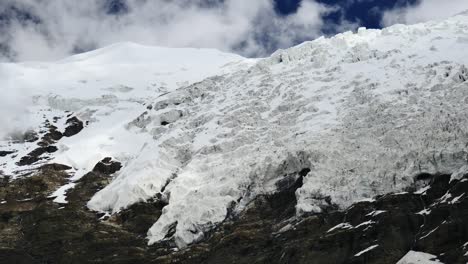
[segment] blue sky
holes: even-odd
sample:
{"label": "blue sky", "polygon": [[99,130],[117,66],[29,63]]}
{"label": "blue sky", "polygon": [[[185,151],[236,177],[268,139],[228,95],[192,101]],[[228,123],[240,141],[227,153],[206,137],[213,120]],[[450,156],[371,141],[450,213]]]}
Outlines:
{"label": "blue sky", "polygon": [[105,46],[116,42],[131,41],[143,44],[176,47],[190,47],[213,48],[250,57],[266,56],[278,49],[291,47],[307,40],[312,40],[323,35],[330,36],[344,31],[355,30],[359,27],[379,28],[397,23],[416,23],[435,18],[443,18],[468,9],[468,0],[171,0],[47,0],[0,0],[0,60],[55,60],[72,54]]}
{"label": "blue sky", "polygon": [[[385,11],[407,6],[415,6],[420,2],[417,0],[363,0],[359,1],[355,0],[319,0],[316,2],[340,7],[337,11],[327,15],[324,17],[334,23],[339,22],[339,19],[344,19],[358,23],[362,26],[369,28],[382,28],[382,16]],[[287,15],[296,12],[302,0],[275,0],[277,11],[282,14]]]}

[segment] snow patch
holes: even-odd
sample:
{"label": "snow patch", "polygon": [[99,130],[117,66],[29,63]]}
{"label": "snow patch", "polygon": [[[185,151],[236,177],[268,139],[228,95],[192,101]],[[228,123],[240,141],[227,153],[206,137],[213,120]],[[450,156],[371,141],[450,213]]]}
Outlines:
{"label": "snow patch", "polygon": [[365,222],[358,224],[360,225],[355,226],[355,228],[358,228],[364,226],[372,225],[376,223],[375,221],[370,220]]}
{"label": "snow patch", "polygon": [[417,214],[425,216],[423,215],[429,215],[431,212],[431,210],[427,208],[426,208],[422,210],[416,213]]}
{"label": "snow patch", "polygon": [[422,195],[426,193],[428,189],[429,190],[431,188],[429,184],[428,186],[426,186],[422,188],[415,192],[413,193],[418,194],[422,194]]}
{"label": "snow patch", "polygon": [[329,233],[339,229],[352,229],[355,227],[348,223],[341,223],[331,228],[326,232]]}
{"label": "snow patch", "polygon": [[67,201],[66,200],[66,192],[69,190],[74,188],[76,184],[74,183],[69,183],[67,184],[62,186],[52,194],[47,198],[56,198],[52,201],[61,204],[66,204],[69,202]]}
{"label": "snow patch", "polygon": [[460,202],[461,199],[465,194],[466,193],[462,193],[462,194],[452,199],[453,200],[448,203],[453,204]]}
{"label": "snow patch", "polygon": [[421,240],[427,237],[437,230],[439,227],[437,227],[435,228],[430,231],[425,235],[420,238],[419,240]]}
{"label": "snow patch", "polygon": [[383,213],[384,213],[388,212],[384,210],[376,210],[371,212],[367,214],[365,215],[367,216],[374,217]]}
{"label": "snow patch", "polygon": [[358,257],[378,247],[380,245],[375,244],[377,245],[373,245],[361,251],[354,255],[356,257]]}
{"label": "snow patch", "polygon": [[397,264],[444,264],[438,260],[436,256],[427,253],[414,251],[409,251],[404,257],[397,262]]}

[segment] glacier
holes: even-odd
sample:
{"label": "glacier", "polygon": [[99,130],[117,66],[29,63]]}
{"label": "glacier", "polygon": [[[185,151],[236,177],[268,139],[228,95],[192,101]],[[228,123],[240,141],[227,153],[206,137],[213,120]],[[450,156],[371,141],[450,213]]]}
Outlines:
{"label": "glacier", "polygon": [[[204,238],[204,234],[223,222],[230,212],[242,212],[257,195],[275,193],[284,179],[301,177],[298,173],[307,169],[303,186],[296,191],[296,216],[321,212],[330,205],[336,205],[343,209],[358,201],[391,192],[400,192],[413,185],[418,175],[444,173],[459,177],[468,172],[468,12],[447,19],[408,26],[397,25],[381,30],[360,28],[356,33],[348,32],[329,38],[320,38],[286,50],[279,50],[268,58],[248,59],[212,50],[158,48],[129,43],[123,43],[53,63],[0,64],[0,74],[11,82],[0,84],[20,87],[33,95],[25,113],[33,126],[39,126],[45,117],[73,113],[88,124],[79,135],[59,141],[59,151],[51,156],[51,161],[72,166],[74,175],[71,181],[78,179],[104,157],[113,157],[124,165],[108,186],[98,192],[87,204],[90,209],[101,212],[115,213],[135,203],[157,197],[168,202],[157,222],[148,231],[149,244],[164,240],[169,230],[175,227],[174,239],[181,248]],[[0,157],[0,169],[5,174],[17,175],[21,173],[10,159]],[[16,146],[0,143],[0,150]],[[18,153],[25,153],[30,149],[25,145]]]}

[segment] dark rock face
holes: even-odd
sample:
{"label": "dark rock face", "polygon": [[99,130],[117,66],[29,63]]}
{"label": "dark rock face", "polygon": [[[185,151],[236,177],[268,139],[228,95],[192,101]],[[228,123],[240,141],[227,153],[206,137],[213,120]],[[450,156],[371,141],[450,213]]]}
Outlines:
{"label": "dark rock face", "polygon": [[296,203],[295,192],[302,184],[302,178],[306,171],[297,174],[294,181],[282,182],[280,192],[255,198],[241,214],[229,214],[226,220],[206,236],[204,240],[179,251],[175,251],[170,231],[166,240],[148,247],[145,239],[146,231],[160,216],[165,203],[156,199],[136,204],[112,216],[103,217],[86,209],[86,204],[93,194],[106,186],[110,180],[109,173],[113,164],[111,159],[104,159],[98,167],[104,166],[85,175],[67,194],[68,204],[57,205],[47,198],[52,191],[67,181],[66,166],[56,164],[43,167],[35,176],[13,181],[4,178],[0,183],[0,201],[7,201],[0,205],[0,263],[319,263],[395,263],[410,250],[422,251],[436,255],[445,263],[466,263],[468,259],[465,255],[467,249],[463,246],[468,240],[468,178],[450,181],[450,175],[429,175],[430,187],[423,191],[378,196],[374,200],[359,202],[342,212],[332,205],[324,214],[296,216],[295,207]]}
{"label": "dark rock face", "polygon": [[67,126],[63,134],[64,136],[69,137],[73,136],[79,133],[84,127],[83,122],[76,117],[70,117],[66,122]]}
{"label": "dark rock face", "polygon": [[16,152],[14,151],[0,151],[0,157],[6,157],[4,156],[10,155]]}
{"label": "dark rock face", "polygon": [[168,204],[161,201],[154,199],[156,200],[152,200],[135,204],[124,210],[118,214],[114,217],[115,221],[131,232],[136,234],[143,238],[145,237],[148,230],[159,218],[161,214],[163,207]]}
{"label": "dark rock face", "polygon": [[101,161],[97,163],[93,169],[93,172],[97,172],[102,173],[108,175],[110,175],[118,171],[122,168],[122,166],[120,162],[114,161],[110,157],[106,157]]}
{"label": "dark rock face", "polygon": [[59,130],[58,132],[57,127],[50,125],[49,127],[49,131],[43,136],[41,142],[40,141],[39,145],[46,145],[55,143],[55,142],[60,140],[63,136],[63,135]]}
{"label": "dark rock face", "polygon": [[92,195],[107,185],[110,179],[107,175],[91,172],[78,181],[76,187],[67,193],[67,205],[53,203],[47,196],[61,185],[66,183],[68,175],[63,171],[61,166],[49,166],[32,177],[10,182],[3,182],[0,186],[0,201],[5,200],[0,206],[0,263],[131,263],[135,260],[144,260],[148,248],[145,241],[142,237],[127,231],[112,220],[106,221],[100,221],[95,213],[86,209],[85,205]]}
{"label": "dark rock face", "polygon": [[67,171],[65,170],[73,169],[71,167],[66,165],[54,163],[50,163],[42,166],[42,170],[62,171]]}
{"label": "dark rock face", "polygon": [[21,158],[17,165],[20,166],[30,165],[42,159],[41,156],[46,153],[52,153],[58,151],[57,147],[50,145],[52,146],[45,146],[36,148],[25,156]]}

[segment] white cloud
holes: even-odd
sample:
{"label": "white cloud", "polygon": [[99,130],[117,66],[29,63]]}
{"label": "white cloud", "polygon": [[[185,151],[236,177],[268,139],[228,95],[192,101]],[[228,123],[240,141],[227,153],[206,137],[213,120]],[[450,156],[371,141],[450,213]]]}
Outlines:
{"label": "white cloud", "polygon": [[396,9],[385,12],[383,19],[383,25],[387,26],[398,23],[411,24],[427,21],[429,20],[446,18],[462,12],[468,9],[468,0],[422,0],[418,5],[414,6],[409,6]]}
{"label": "white cloud", "polygon": [[103,9],[103,1],[87,0],[52,0],[48,1],[30,0],[23,0],[18,4],[18,0],[4,0],[3,5],[12,4],[19,5],[35,15],[43,22],[39,24],[16,22],[7,28],[8,44],[19,60],[44,60],[57,59],[68,55],[78,48],[87,47],[95,48],[122,41],[132,41],[144,44],[178,47],[200,47],[215,48],[225,51],[234,51],[248,56],[268,54],[272,49],[288,47],[299,41],[319,37],[322,24],[321,15],[331,10],[329,7],[317,3],[313,0],[304,0],[296,13],[285,17],[275,14],[273,0],[226,0],[220,4],[207,7],[200,4],[202,0],[189,1],[145,0],[127,0],[129,13],[117,16],[106,14]]}
{"label": "white cloud", "polygon": [[1,93],[0,100],[0,140],[12,133],[22,133],[29,128],[29,124],[28,115],[25,114],[27,105],[31,103],[30,98],[26,97],[27,91],[21,87],[16,87],[15,84],[11,78],[11,72],[8,71],[4,65],[0,65],[0,78],[2,86],[0,88]]}

